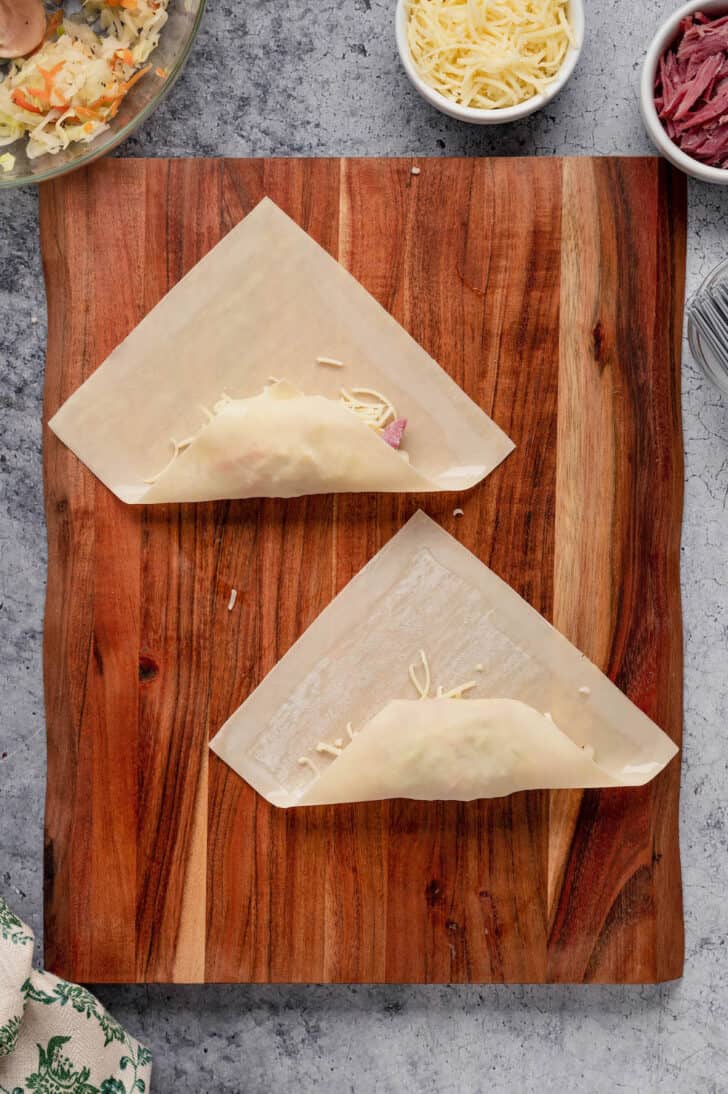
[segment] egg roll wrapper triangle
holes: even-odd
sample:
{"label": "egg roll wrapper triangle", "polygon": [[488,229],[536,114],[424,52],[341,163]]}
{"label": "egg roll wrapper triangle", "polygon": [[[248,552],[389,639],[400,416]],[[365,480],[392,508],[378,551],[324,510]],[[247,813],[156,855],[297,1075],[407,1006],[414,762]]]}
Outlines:
{"label": "egg roll wrapper triangle", "polygon": [[[347,490],[387,490],[465,490],[485,478],[513,449],[512,441],[396,321],[335,259],[266,197],[169,292],[52,417],[49,428],[125,503],[162,501],[164,474],[153,484],[149,482],[171,459],[171,437],[178,441],[197,434],[205,421],[203,407],[212,408],[224,393],[237,401],[259,396],[272,376],[286,381],[305,396],[320,396],[339,403],[341,387],[381,390],[408,422],[405,440],[412,475],[385,453],[377,463],[388,461],[391,477],[357,464],[352,475],[330,489]],[[175,485],[187,491],[180,496],[169,487],[170,500],[191,501],[203,497],[250,496],[224,493],[233,488],[225,474],[215,486],[208,467],[197,485],[191,481],[193,458]],[[317,483],[304,471],[298,487],[287,481],[289,493],[318,492]],[[229,459],[241,460],[253,441],[241,435]],[[343,362],[344,368],[322,366],[316,360],[323,356]],[[259,495],[273,496],[276,484],[259,482]],[[327,441],[323,437],[314,461],[323,467]]]}
{"label": "egg roll wrapper triangle", "polygon": [[[289,807],[323,800],[316,782],[336,780],[336,764],[343,775],[356,756],[386,748],[396,751],[399,731],[403,745],[416,739],[424,754],[419,772],[411,774],[398,761],[378,774],[378,789],[367,783],[374,797],[440,796],[447,788],[429,775],[450,733],[462,744],[468,734],[445,719],[478,717],[479,701],[514,701],[531,712],[503,707],[497,734],[533,737],[540,727],[551,758],[534,777],[539,788],[640,785],[656,775],[678,753],[673,741],[593,664],[478,558],[420,511],[343,589],[221,728],[211,743],[212,750],[274,805]],[[477,687],[461,700],[419,701],[408,677],[408,667],[419,662],[419,651],[425,649],[433,672],[432,695],[440,684],[446,691],[475,679]],[[484,766],[476,783],[448,789],[445,796],[492,796],[495,785]],[[315,746],[348,739],[346,728],[349,722],[357,735],[338,758],[318,753]],[[513,793],[516,771],[497,789]],[[408,719],[400,718],[399,699],[407,701]],[[362,788],[352,786],[350,800],[361,800]]]}

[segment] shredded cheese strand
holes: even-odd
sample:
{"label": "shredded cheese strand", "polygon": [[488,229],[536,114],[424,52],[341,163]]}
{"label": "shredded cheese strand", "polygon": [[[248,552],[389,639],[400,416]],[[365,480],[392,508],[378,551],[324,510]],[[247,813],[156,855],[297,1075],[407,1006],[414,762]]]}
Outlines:
{"label": "shredded cheese strand", "polygon": [[[409,677],[421,700],[430,698],[431,682],[431,672],[428,659],[424,650],[419,650],[419,656],[423,673],[423,680],[419,676],[419,667],[415,664],[409,665]],[[472,680],[446,691],[441,685],[436,686],[435,699],[460,699],[464,694],[477,686],[477,682]]]}
{"label": "shredded cheese strand", "polygon": [[409,666],[409,677],[413,685],[423,700],[428,698],[431,685],[431,673],[427,656],[424,650],[420,650],[419,654],[424,674],[424,678],[421,684],[417,674],[417,670],[414,664]]}
{"label": "shredded cheese strand", "polygon": [[444,693],[440,687],[438,698],[445,699],[461,699],[465,693],[477,687],[477,681],[469,681]]}
{"label": "shredded cheese strand", "polygon": [[324,742],[319,742],[316,746],[316,752],[320,754],[334,756],[332,757],[337,757],[341,755],[343,750],[342,747],[337,747],[334,745],[330,745]]}
{"label": "shredded cheese strand", "polygon": [[387,397],[377,390],[366,388],[342,388],[339,394],[345,407],[360,418],[367,425],[378,431],[382,430],[391,422],[397,421],[398,417],[395,407]]}

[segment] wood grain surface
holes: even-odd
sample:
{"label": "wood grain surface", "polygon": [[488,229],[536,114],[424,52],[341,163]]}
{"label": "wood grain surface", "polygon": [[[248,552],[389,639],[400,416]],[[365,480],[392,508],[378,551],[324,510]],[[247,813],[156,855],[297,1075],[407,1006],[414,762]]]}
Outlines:
{"label": "wood grain surface", "polygon": [[[679,385],[686,215],[684,178],[656,159],[423,159],[416,177],[410,160],[127,161],[116,158],[41,187],[41,233],[49,312],[45,421],[168,289],[266,194],[347,267],[514,439],[518,449],[486,482],[464,496],[344,496],[143,508],[125,507],[45,428],[44,443],[49,556],[45,657],[48,757],[45,906],[46,966],[79,981],[473,982],[654,981],[678,977],[683,969],[683,931],[678,833],[679,759],[644,790],[520,794],[506,800],[466,804],[405,801],[277,812],[206,748],[209,739],[337,592],[420,506],[444,525],[595,660],[637,704],[679,742],[682,716],[682,646],[679,559],[683,469]],[[235,612],[226,611],[232,587],[240,591]]]}

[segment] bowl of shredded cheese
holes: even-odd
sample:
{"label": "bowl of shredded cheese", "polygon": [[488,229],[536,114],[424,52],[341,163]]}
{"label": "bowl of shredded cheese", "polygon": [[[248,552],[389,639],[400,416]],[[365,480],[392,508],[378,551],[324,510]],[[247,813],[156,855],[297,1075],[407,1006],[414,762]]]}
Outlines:
{"label": "bowl of shredded cheese", "polygon": [[6,49],[0,67],[0,189],[43,181],[76,168],[108,152],[139,126],[161,101],[181,71],[199,28],[205,0],[66,0],[61,7],[55,0],[45,0],[47,24],[42,40],[22,56],[14,56]]}
{"label": "bowl of shredded cheese", "polygon": [[556,96],[570,78],[581,52],[584,30],[583,0],[398,0],[396,19],[397,43],[402,63],[411,82],[427,102],[449,116],[476,124],[504,124],[536,112]]}

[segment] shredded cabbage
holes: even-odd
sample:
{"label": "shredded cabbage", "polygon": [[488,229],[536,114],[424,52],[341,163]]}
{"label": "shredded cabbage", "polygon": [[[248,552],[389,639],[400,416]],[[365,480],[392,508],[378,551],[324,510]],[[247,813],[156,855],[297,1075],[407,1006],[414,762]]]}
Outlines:
{"label": "shredded cabbage", "polygon": [[57,24],[51,20],[45,42],[32,55],[12,61],[5,77],[0,83],[0,147],[28,136],[27,155],[31,159],[47,153],[54,154],[76,142],[89,142],[109,127],[128,91],[151,67],[145,64],[158,43],[160,33],[167,19],[168,0],[84,0],[85,23],[80,19],[59,17]]}

